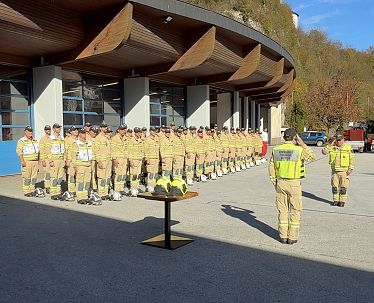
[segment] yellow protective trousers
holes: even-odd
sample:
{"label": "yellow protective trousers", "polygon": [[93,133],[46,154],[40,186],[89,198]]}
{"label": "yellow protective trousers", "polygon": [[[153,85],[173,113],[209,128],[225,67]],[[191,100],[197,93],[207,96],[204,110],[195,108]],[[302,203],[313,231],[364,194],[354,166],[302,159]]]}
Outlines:
{"label": "yellow protective trousers", "polygon": [[331,182],[333,197],[333,201],[336,202],[341,202],[346,203],[348,199],[348,195],[349,179],[347,175],[346,171],[339,172],[333,171],[332,173]]}
{"label": "yellow protective trousers", "polygon": [[38,160],[32,161],[25,160],[26,164],[26,166],[21,168],[22,184],[23,194],[28,194],[34,192],[35,188],[35,184],[37,183],[38,163]]}
{"label": "yellow protective trousers", "polygon": [[285,180],[277,180],[276,189],[276,205],[279,213],[278,218],[278,229],[280,238],[287,238],[291,240],[297,240],[299,232],[301,212],[302,210],[302,197],[301,184],[300,180]]}
{"label": "yellow protective trousers", "polygon": [[64,176],[65,170],[64,171],[65,162],[62,158],[57,160],[53,160],[53,166],[50,167],[51,182],[50,191],[51,195],[57,195],[61,194],[61,184]]}
{"label": "yellow protective trousers", "polygon": [[88,193],[90,188],[91,182],[92,165],[84,166],[79,165],[77,166],[76,167],[76,179],[77,193],[76,191],[78,201],[88,199]]}

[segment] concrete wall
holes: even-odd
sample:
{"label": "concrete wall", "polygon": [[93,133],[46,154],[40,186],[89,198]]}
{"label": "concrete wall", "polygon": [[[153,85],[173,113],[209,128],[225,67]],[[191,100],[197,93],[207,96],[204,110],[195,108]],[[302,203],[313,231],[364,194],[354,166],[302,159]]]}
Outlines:
{"label": "concrete wall", "polygon": [[38,139],[42,137],[44,133],[44,127],[47,123],[52,126],[55,122],[63,125],[63,113],[62,90],[62,76],[61,67],[55,66],[45,66],[41,67],[33,68],[33,82],[34,104],[34,121],[35,137]]}
{"label": "concrete wall", "polygon": [[187,86],[187,117],[186,126],[194,126],[199,127],[200,125],[205,126],[210,126],[210,109],[209,90],[209,86],[205,85],[199,85],[195,86]]}
{"label": "concrete wall", "polygon": [[149,78],[143,77],[139,78],[130,78],[124,79],[124,91],[125,113],[125,122],[129,128],[140,127],[145,127],[149,128],[150,124],[150,108],[149,85]]}
{"label": "concrete wall", "polygon": [[267,105],[261,105],[260,110],[260,128],[259,126],[260,131],[263,131],[264,128],[269,128],[269,118],[270,118],[268,113],[269,111],[269,110]]}
{"label": "concrete wall", "polygon": [[217,95],[217,124],[219,129],[220,129],[224,126],[230,127],[231,125],[232,108],[231,107],[231,93],[223,93]]}
{"label": "concrete wall", "polygon": [[239,127],[240,127],[240,107],[240,101],[239,92],[234,92],[233,99],[233,106],[232,121],[232,125],[235,129]]}
{"label": "concrete wall", "polygon": [[274,145],[282,143],[281,142],[281,105],[276,106],[271,106],[268,112],[268,116],[269,126],[268,124],[269,138],[270,144]]}
{"label": "concrete wall", "polygon": [[251,126],[249,126],[253,129],[251,130],[255,130],[256,128],[256,105],[255,101],[250,101],[251,113]]}

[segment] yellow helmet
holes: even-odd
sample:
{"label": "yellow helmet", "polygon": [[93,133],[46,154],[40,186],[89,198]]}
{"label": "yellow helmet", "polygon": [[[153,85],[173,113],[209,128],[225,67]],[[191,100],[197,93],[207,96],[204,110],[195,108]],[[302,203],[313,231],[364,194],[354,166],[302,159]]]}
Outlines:
{"label": "yellow helmet", "polygon": [[169,196],[184,196],[188,191],[188,186],[186,182],[183,179],[179,178],[175,178],[171,183],[171,187],[169,192]]}
{"label": "yellow helmet", "polygon": [[162,177],[157,180],[156,185],[154,189],[154,194],[157,195],[166,195],[169,193],[171,185],[170,180],[170,179],[166,177]]}

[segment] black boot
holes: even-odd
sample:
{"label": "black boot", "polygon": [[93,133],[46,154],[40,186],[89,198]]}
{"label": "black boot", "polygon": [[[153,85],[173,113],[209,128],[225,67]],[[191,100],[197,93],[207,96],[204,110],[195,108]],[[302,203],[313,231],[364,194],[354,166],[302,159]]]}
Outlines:
{"label": "black boot", "polygon": [[339,202],[337,205],[337,206],[342,207],[346,206],[345,205],[345,203],[343,202]]}
{"label": "black boot", "polygon": [[339,202],[337,201],[333,201],[331,204],[331,206],[337,206]]}
{"label": "black boot", "polygon": [[287,238],[280,238],[279,242],[280,240],[280,243],[285,244],[287,244],[288,240]]}
{"label": "black boot", "polygon": [[294,240],[288,239],[287,243],[291,245],[294,244],[298,243],[297,242],[297,240]]}

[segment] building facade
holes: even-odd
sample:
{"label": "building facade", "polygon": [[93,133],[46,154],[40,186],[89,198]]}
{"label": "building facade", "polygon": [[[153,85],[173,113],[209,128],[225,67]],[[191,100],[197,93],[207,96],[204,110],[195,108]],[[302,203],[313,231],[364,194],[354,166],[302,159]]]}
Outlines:
{"label": "building facade", "polygon": [[281,102],[291,93],[296,75],[292,57],[279,44],[253,29],[219,14],[176,0],[114,0],[100,1],[78,0],[41,0],[37,2],[22,0],[5,0],[0,3],[0,136],[0,150],[4,160],[0,170],[0,175],[18,173],[20,169],[15,152],[16,141],[22,136],[24,127],[30,124],[35,130],[35,136],[39,139],[43,134],[44,125],[58,122],[65,127],[80,126],[87,122],[97,125],[103,121],[114,127],[124,122],[130,127],[159,126],[173,122],[177,125],[212,125],[251,128],[269,128],[271,143],[278,143],[280,139]]}

